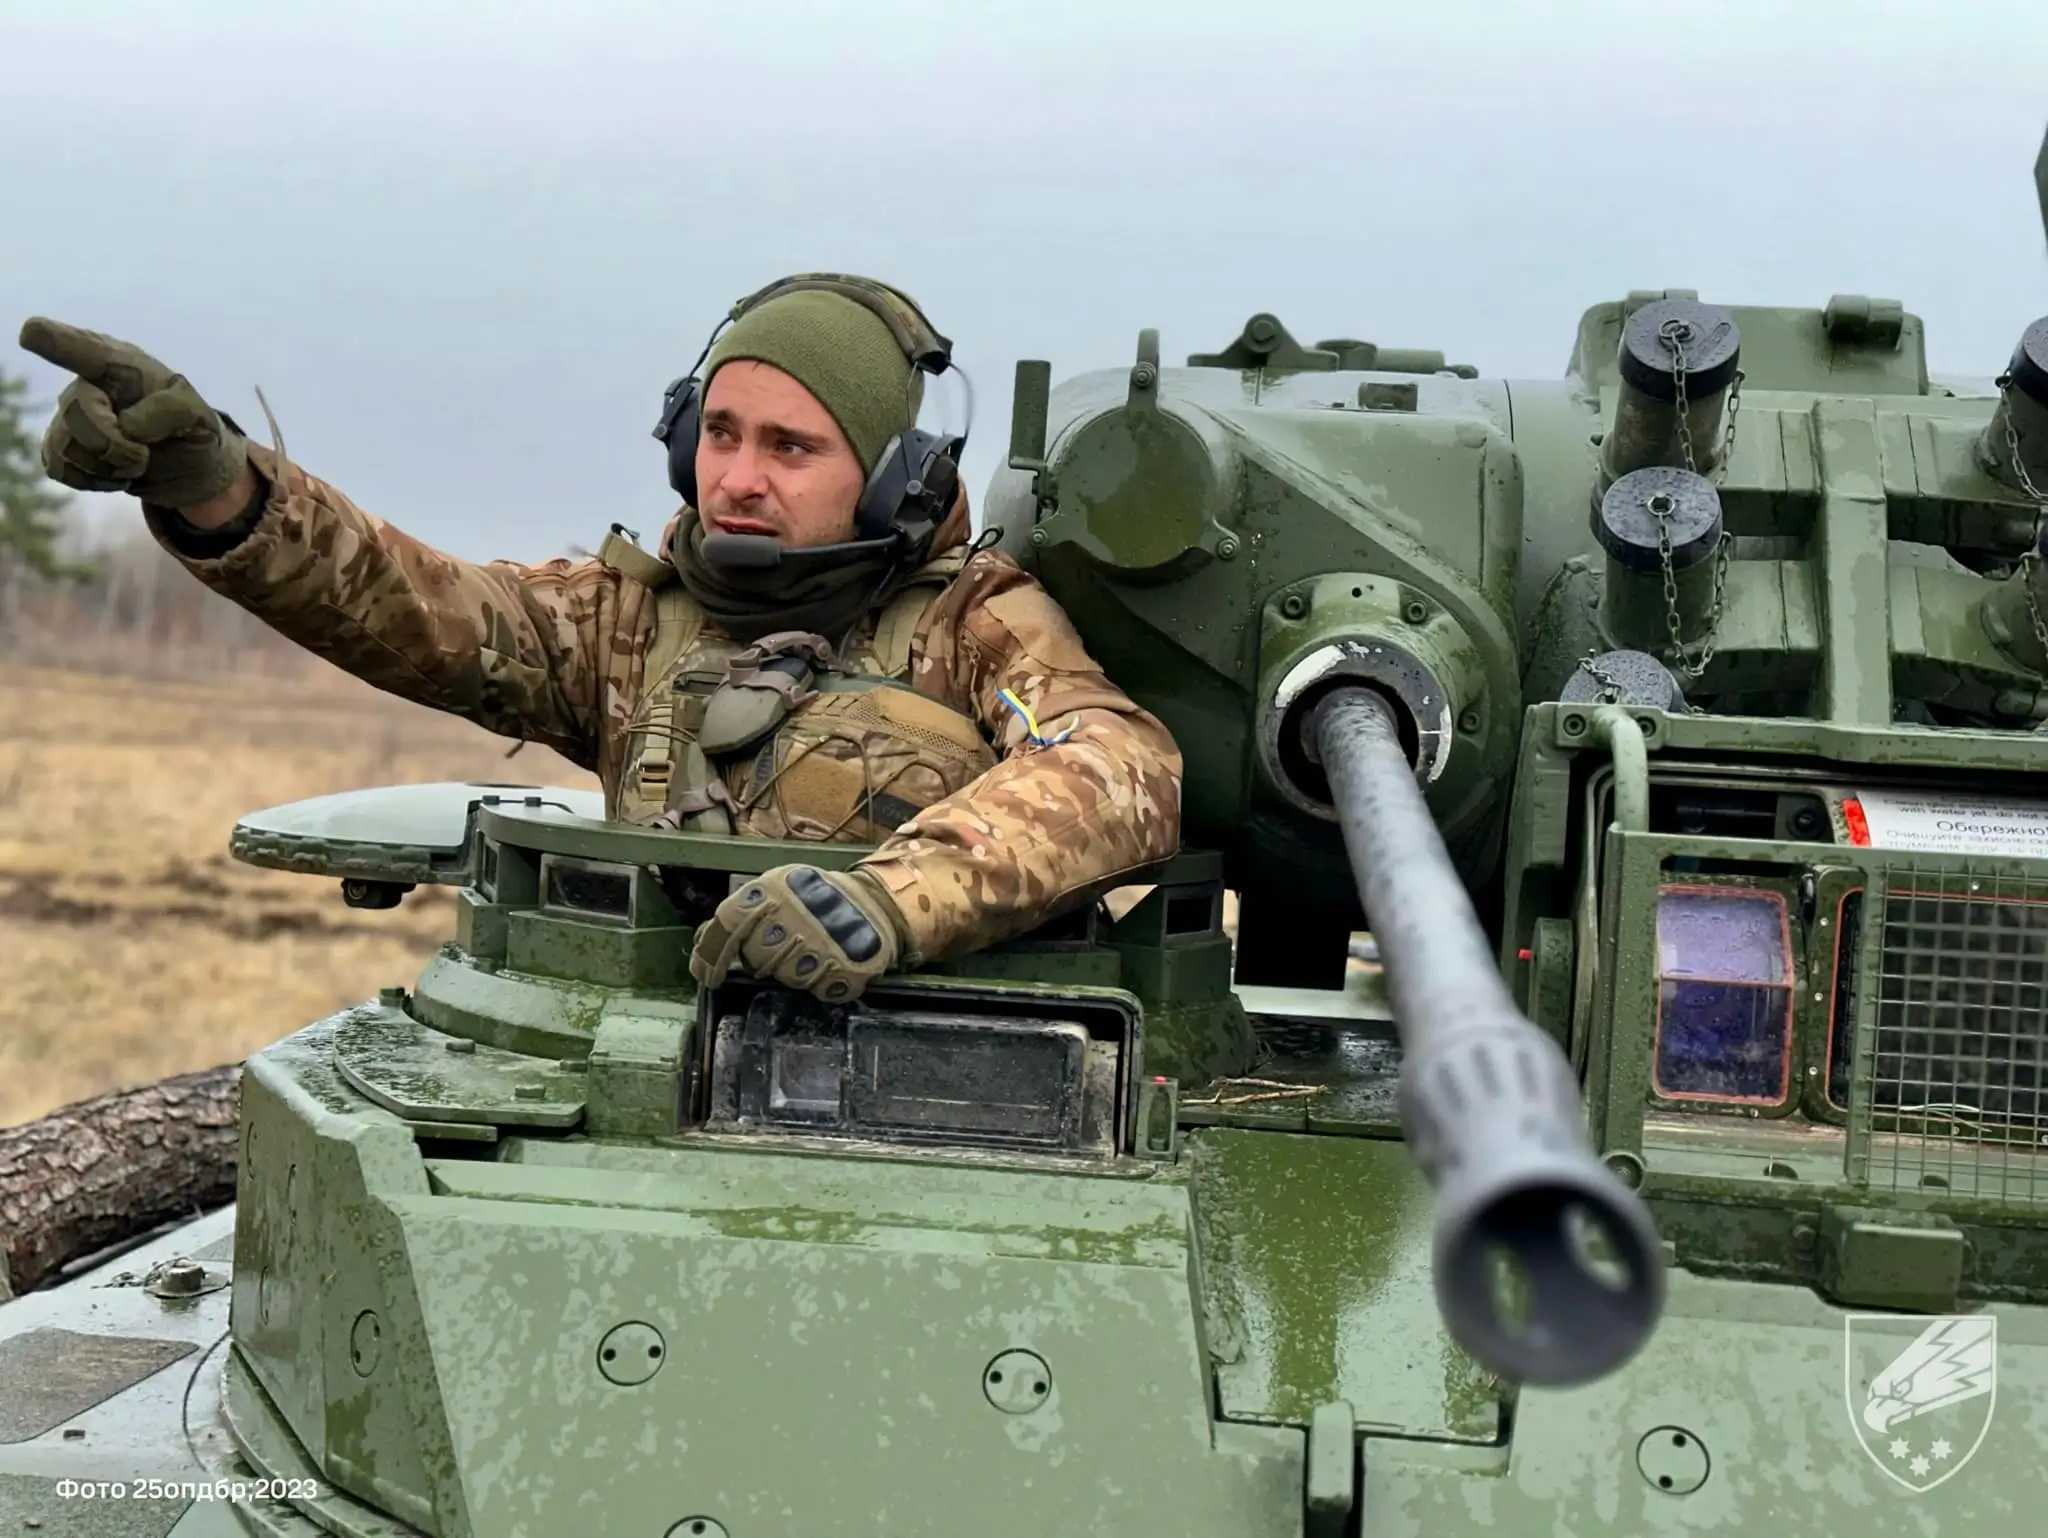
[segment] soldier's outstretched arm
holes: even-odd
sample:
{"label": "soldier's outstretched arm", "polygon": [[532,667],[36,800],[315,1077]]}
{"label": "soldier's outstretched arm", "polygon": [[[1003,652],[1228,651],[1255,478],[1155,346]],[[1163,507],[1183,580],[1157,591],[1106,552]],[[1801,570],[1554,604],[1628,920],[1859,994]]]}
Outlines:
{"label": "soldier's outstretched arm", "polygon": [[928,614],[921,648],[912,648],[913,683],[978,715],[995,734],[1005,759],[963,790],[920,813],[861,863],[895,897],[920,958],[927,961],[962,954],[1019,934],[1114,885],[1118,877],[1168,857],[1179,848],[1182,757],[1167,728],[1111,683],[1085,649],[1070,620],[1044,589],[1008,557],[985,552],[975,557]]}
{"label": "soldier's outstretched arm", "polygon": [[145,519],[161,544],[195,576],[301,646],[381,690],[473,721],[498,734],[545,744],[584,768],[596,768],[605,652],[622,649],[637,630],[632,614],[641,591],[595,561],[473,562],[443,553],[356,506],[336,488],[252,443],[249,460],[261,479],[255,500],[219,529],[195,529],[174,510],[145,503]]}
{"label": "soldier's outstretched arm", "polygon": [[83,490],[130,492],[140,500],[151,532],[199,580],[315,654],[386,692],[470,719],[499,734],[543,743],[584,767],[595,767],[605,677],[637,631],[642,591],[595,562],[473,563],[439,552],[359,508],[337,489],[245,439],[237,426],[205,403],[189,383],[132,344],[38,318],[23,325],[21,345],[78,376],[62,393],[42,445],[51,478]]}

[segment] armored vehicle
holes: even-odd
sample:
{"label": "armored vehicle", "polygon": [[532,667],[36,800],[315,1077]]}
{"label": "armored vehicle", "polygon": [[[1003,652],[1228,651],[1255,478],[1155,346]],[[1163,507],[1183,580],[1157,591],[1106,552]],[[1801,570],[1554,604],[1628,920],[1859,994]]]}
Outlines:
{"label": "armored vehicle", "polygon": [[1895,302],[1841,294],[1814,308],[1729,306],[1667,288],[1592,306],[1558,381],[1493,380],[1431,352],[1296,337],[1272,314],[1176,368],[1146,330],[1130,366],[1052,384],[1047,362],[1019,364],[1011,444],[983,517],[1069,611],[1095,657],[1175,734],[1185,756],[1182,851],[1071,918],[832,1007],[737,978],[699,995],[684,965],[693,928],[737,881],[791,859],[844,866],[862,851],[610,826],[577,794],[479,785],[394,786],[271,809],[232,830],[241,859],[341,880],[348,902],[386,906],[423,882],[458,888],[456,932],[419,974],[258,1051],[243,1068],[237,1202],[0,1313],[0,1517],[47,1532],[505,1535],[1384,1538],[1814,1531],[2021,1538],[2048,1508],[2048,1189],[2041,1076],[2048,1022],[2048,318],[2028,324],[1996,381],[1930,378],[1921,321]]}

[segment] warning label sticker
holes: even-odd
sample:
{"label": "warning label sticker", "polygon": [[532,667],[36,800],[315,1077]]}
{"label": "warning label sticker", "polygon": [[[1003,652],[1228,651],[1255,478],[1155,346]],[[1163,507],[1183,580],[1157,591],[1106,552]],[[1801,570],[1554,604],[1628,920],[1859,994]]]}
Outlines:
{"label": "warning label sticker", "polygon": [[1835,805],[1839,836],[1850,845],[1910,852],[2000,855],[2048,859],[2048,803],[1937,794],[1862,791],[1843,795]]}

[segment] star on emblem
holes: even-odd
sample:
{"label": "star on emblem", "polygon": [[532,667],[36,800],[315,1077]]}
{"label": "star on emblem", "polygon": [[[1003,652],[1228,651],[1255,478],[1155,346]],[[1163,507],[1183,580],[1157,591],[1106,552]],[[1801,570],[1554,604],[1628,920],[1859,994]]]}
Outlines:
{"label": "star on emblem", "polygon": [[1952,1445],[1945,1439],[1938,1439],[1933,1442],[1931,1450],[1933,1457],[1938,1460],[1944,1460],[1950,1457],[1953,1451]]}
{"label": "star on emblem", "polygon": [[1911,1449],[1909,1443],[1902,1439],[1894,1439],[1891,1443],[1888,1450],[1891,1456],[1896,1459],[1903,1459],[1909,1456]]}
{"label": "star on emblem", "polygon": [[1910,1467],[1913,1474],[1917,1477],[1924,1477],[1929,1473],[1931,1465],[1928,1459],[1924,1457],[1917,1457],[1912,1460]]}

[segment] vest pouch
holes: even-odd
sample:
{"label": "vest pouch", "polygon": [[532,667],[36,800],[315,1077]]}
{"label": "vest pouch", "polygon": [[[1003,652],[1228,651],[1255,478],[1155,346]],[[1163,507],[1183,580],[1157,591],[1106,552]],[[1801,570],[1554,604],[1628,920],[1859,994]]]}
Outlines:
{"label": "vest pouch", "polygon": [[732,815],[733,802],[729,792],[699,745],[693,741],[682,744],[680,773],[674,777],[667,800],[664,822],[682,831],[730,836],[734,830]]}
{"label": "vest pouch", "polygon": [[741,830],[754,836],[819,841],[880,844],[926,808],[969,785],[997,761],[974,722],[940,702],[908,689],[885,684],[864,688],[828,676],[826,689],[804,698],[744,770],[737,765],[728,777],[742,810]]}
{"label": "vest pouch", "polygon": [[731,659],[725,681],[708,697],[696,735],[697,745],[712,758],[728,757],[746,751],[776,729],[808,694],[817,669],[831,666],[834,659],[829,644],[820,636],[799,632],[779,632],[763,637]]}

